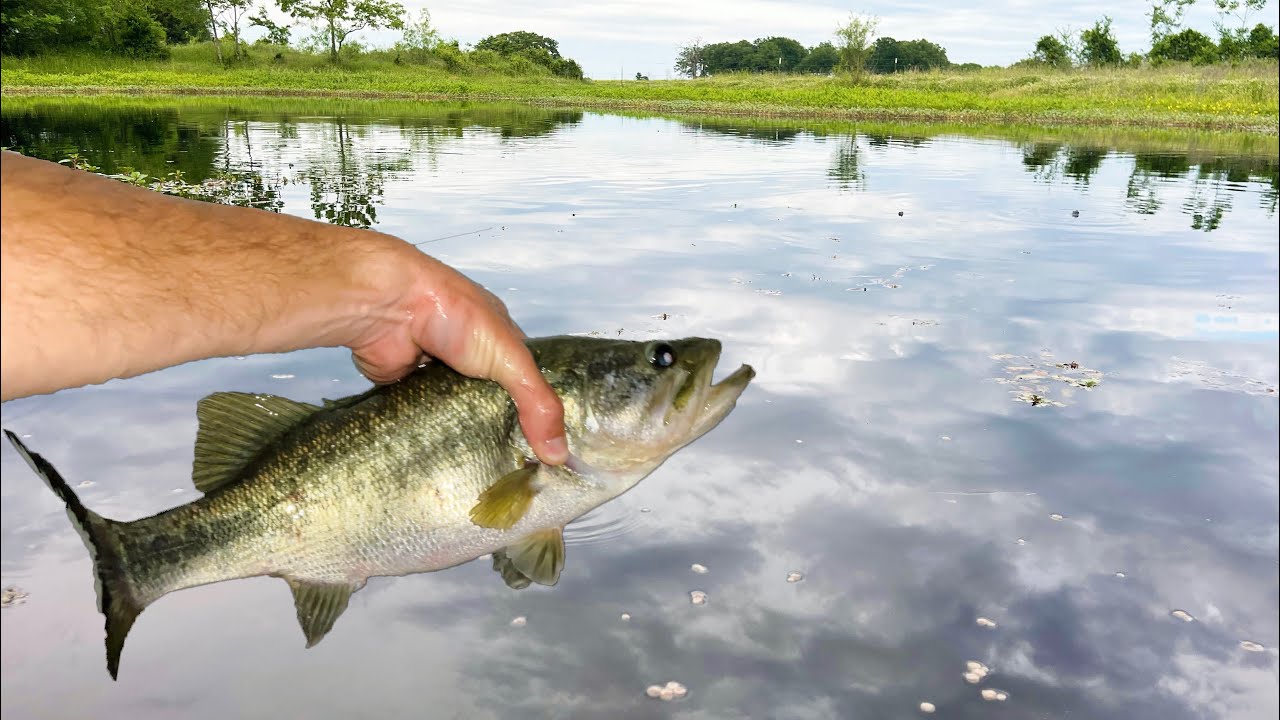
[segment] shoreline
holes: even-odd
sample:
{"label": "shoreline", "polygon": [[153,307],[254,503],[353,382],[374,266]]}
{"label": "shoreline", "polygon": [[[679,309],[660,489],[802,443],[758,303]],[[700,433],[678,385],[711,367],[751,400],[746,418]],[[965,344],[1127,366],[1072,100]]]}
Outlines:
{"label": "shoreline", "polygon": [[267,88],[238,86],[198,86],[174,84],[136,85],[23,85],[0,85],[0,97],[120,96],[125,97],[159,96],[172,97],[228,97],[376,100],[402,100],[426,102],[507,102],[533,106],[605,111],[637,111],[698,116],[739,117],[770,119],[870,121],[931,123],[1032,125],[1046,127],[1099,127],[1194,130],[1272,136],[1280,134],[1280,123],[1267,117],[1245,122],[1238,116],[1175,115],[1136,117],[1100,110],[1061,111],[943,110],[929,108],[841,107],[819,107],[769,103],[732,102],[694,99],[683,100],[522,94],[465,91],[457,92],[424,92],[364,89]]}

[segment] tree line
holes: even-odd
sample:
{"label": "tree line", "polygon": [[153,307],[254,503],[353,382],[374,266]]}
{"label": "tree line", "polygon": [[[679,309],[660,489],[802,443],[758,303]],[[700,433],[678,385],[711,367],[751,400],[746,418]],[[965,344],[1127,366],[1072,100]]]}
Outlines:
{"label": "tree line", "polygon": [[[444,40],[425,9],[413,18],[400,3],[388,0],[145,0],[4,0],[0,5],[0,54],[17,56],[70,51],[100,52],[138,58],[168,58],[170,45],[212,41],[219,63],[231,63],[248,56],[243,34],[250,28],[260,28],[258,43],[324,54],[334,62],[361,49],[351,36],[363,30],[386,29],[402,30],[402,39],[392,47],[397,62],[433,62],[453,69],[464,63],[468,55],[504,59],[516,69],[533,69],[568,78],[583,79],[582,69],[575,60],[561,55],[557,40],[531,32],[517,31],[488,36],[464,51],[457,40]],[[267,12],[273,6],[294,22],[285,24],[275,22]],[[293,38],[294,30],[310,31],[303,38]]]}
{"label": "tree line", "polygon": [[[1065,29],[1038,39],[1030,56],[1014,65],[1055,67],[1139,65],[1173,61],[1198,63],[1235,62],[1248,58],[1278,58],[1280,47],[1275,29],[1260,22],[1250,27],[1249,18],[1266,6],[1268,0],[1212,0],[1218,16],[1214,23],[1217,41],[1194,29],[1181,27],[1184,14],[1198,0],[1154,0],[1150,13],[1152,44],[1147,53],[1123,53],[1112,29],[1112,19],[1105,16],[1080,32]],[[729,72],[845,74],[880,73],[942,69],[978,70],[977,63],[952,64],[943,46],[925,39],[902,41],[889,37],[875,37],[879,18],[853,15],[834,32],[834,40],[807,47],[791,38],[773,36],[750,41],[704,43],[699,39],[679,47],[674,70],[687,77],[696,78]]]}
{"label": "tree line", "polygon": [[[680,48],[674,69],[684,76],[694,78],[729,72],[831,74],[842,64],[842,50],[849,51],[849,42],[823,42],[808,48],[791,38],[773,36],[750,41],[725,42],[706,44],[696,40]],[[942,46],[924,39],[901,41],[888,36],[877,39],[866,48],[865,69],[875,73],[886,73],[954,67]]]}

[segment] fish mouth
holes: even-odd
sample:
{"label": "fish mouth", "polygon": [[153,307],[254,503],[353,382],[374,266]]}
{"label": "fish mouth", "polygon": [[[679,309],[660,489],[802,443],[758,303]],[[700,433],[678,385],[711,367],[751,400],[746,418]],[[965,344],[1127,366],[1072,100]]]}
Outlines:
{"label": "fish mouth", "polygon": [[693,419],[689,441],[696,439],[718,425],[734,408],[738,399],[755,376],[755,370],[749,365],[743,364],[718,383],[711,383],[713,374],[720,358],[720,348],[716,347],[712,356],[703,364],[701,372],[696,374],[700,377],[687,379],[686,384],[691,384],[698,388],[697,396],[696,414]]}

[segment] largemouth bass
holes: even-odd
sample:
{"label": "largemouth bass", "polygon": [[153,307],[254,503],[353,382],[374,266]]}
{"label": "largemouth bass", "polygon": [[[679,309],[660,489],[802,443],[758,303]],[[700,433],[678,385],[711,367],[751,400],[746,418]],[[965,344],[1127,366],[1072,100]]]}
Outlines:
{"label": "largemouth bass", "polygon": [[85,507],[53,466],[6,430],[13,446],[64,502],[94,561],[99,609],[105,617],[107,668],[116,679],[125,637],[142,610],[170,591],[259,575],[288,581],[308,648],[318,644],[369,577],[405,575],[447,568],[492,553],[494,568],[511,588],[556,584],[564,563],[564,525],[633,487],[677,451],[712,429],[728,415],[755,372],[745,364],[717,385],[710,382],[721,351],[719,341],[701,338],[648,342],[554,336],[527,341],[544,375],[563,401],[570,460],[563,468],[538,464],[519,427],[514,404],[497,383],[467,378],[438,363],[428,364],[400,382],[318,406],[269,395],[218,392],[199,401],[193,479],[201,499],[140,520],[123,522],[106,519]]}

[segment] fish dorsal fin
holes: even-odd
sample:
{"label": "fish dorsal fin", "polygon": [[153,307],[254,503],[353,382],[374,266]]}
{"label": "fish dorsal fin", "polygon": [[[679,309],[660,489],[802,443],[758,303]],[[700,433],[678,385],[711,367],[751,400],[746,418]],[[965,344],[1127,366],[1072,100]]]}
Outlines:
{"label": "fish dorsal fin", "polygon": [[539,465],[535,463],[528,463],[522,467],[505,475],[479,495],[477,504],[471,509],[469,516],[475,525],[486,528],[506,530],[514,526],[526,513],[538,491],[533,482],[536,476]]}
{"label": "fish dorsal fin", "polygon": [[289,583],[294,596],[298,620],[306,638],[308,649],[321,641],[332,628],[336,620],[348,606],[350,597],[357,588],[349,584],[290,579]]}
{"label": "fish dorsal fin", "polygon": [[[550,528],[530,535],[522,540],[507,547],[504,552],[504,557],[511,567],[522,576],[541,585],[552,586],[557,583],[564,565],[565,551],[562,528]],[[507,571],[500,570],[505,581],[508,575]]]}
{"label": "fish dorsal fin", "polygon": [[234,481],[249,462],[267,446],[310,417],[321,408],[275,396],[232,392],[220,392],[207,396],[198,403],[197,412],[199,422],[193,468],[193,481],[197,489],[206,494]]}

